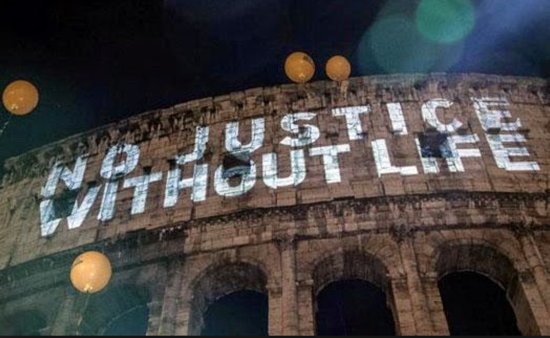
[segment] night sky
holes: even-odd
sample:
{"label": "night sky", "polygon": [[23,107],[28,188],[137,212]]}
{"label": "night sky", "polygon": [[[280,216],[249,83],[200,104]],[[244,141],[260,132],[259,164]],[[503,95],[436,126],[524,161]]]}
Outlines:
{"label": "night sky", "polygon": [[[325,79],[323,68],[327,59],[334,54],[343,54],[352,62],[352,76],[403,72],[471,72],[550,77],[550,0],[461,0],[473,4],[472,28],[465,30],[463,25],[440,36],[449,37],[455,32],[466,33],[455,41],[435,41],[418,33],[415,28],[420,0],[228,0],[58,1],[0,1],[0,90],[15,79],[27,79],[38,87],[41,99],[38,108],[27,117],[13,117],[0,139],[0,162],[34,148],[129,116],[198,98],[217,95],[253,87],[288,83],[283,71],[284,58],[292,51],[299,50],[309,53],[318,65],[314,80]],[[0,123],[10,115],[1,106]]]}

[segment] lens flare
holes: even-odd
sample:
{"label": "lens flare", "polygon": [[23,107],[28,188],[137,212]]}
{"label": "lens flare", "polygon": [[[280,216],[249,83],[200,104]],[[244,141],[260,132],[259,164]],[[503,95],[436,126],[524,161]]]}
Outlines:
{"label": "lens flare", "polygon": [[464,39],[471,31],[475,24],[475,10],[470,0],[422,0],[416,10],[416,25],[419,32],[426,38],[432,41],[440,43],[452,43]]}
{"label": "lens flare", "polygon": [[371,63],[374,62],[387,73],[395,73],[426,72],[431,70],[436,62],[439,51],[439,47],[435,44],[423,38],[416,30],[414,23],[405,16],[401,15],[392,15],[378,20],[362,38],[358,50],[357,61],[362,71],[372,69]]}

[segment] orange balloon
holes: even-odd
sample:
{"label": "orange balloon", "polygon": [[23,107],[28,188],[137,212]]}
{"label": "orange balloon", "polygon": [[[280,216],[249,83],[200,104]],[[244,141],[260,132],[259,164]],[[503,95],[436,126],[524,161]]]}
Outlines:
{"label": "orange balloon", "polygon": [[308,81],[313,77],[315,70],[315,65],[312,59],[306,53],[300,52],[294,52],[287,57],[284,67],[287,77],[294,82],[299,83],[304,83]]}
{"label": "orange balloon", "polygon": [[102,290],[108,283],[112,274],[112,269],[109,259],[102,253],[95,251],[88,251],[78,256],[74,261],[71,268],[70,279],[75,288],[84,293],[94,293]]}
{"label": "orange balloon", "polygon": [[9,84],[5,89],[2,96],[3,103],[6,109],[11,113],[15,115],[25,115],[31,112],[37,106],[39,98],[38,92],[35,86],[29,82],[24,80],[18,80]]}
{"label": "orange balloon", "polygon": [[334,81],[343,81],[349,78],[351,71],[351,66],[349,62],[345,57],[338,55],[331,57],[328,61],[326,65],[326,73],[329,78]]}

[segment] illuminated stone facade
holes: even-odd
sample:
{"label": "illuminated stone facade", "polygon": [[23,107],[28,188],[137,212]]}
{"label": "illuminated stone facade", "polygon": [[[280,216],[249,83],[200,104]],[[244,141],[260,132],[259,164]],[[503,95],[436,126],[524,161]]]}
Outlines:
{"label": "illuminated stone facade", "polygon": [[[351,277],[366,280],[384,289],[399,335],[449,334],[437,283],[447,272],[470,270],[485,274],[505,289],[523,334],[550,334],[550,246],[549,217],[550,129],[549,84],[541,79],[476,75],[401,75],[355,78],[345,83],[325,82],[254,89],[198,100],[147,113],[43,147],[7,161],[0,196],[0,315],[7,319],[31,311],[39,312],[46,323],[43,334],[83,333],[84,312],[94,296],[77,295],[68,282],[69,265],[79,252],[95,248],[108,254],[115,268],[110,288],[139,290],[149,307],[149,334],[200,334],[203,312],[213,300],[237,290],[252,289],[269,295],[269,334],[315,334],[315,295],[330,282]],[[99,333],[114,312],[94,323],[85,323],[90,333]]]}

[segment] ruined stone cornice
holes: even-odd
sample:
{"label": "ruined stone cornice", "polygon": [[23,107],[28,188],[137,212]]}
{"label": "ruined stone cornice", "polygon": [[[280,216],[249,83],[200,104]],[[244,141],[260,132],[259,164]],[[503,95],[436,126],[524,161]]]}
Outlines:
{"label": "ruined stone cornice", "polygon": [[230,214],[209,217],[193,220],[176,225],[170,228],[176,229],[205,226],[205,225],[264,218],[265,217],[269,219],[271,215],[295,215],[297,219],[303,219],[307,218],[306,212],[315,209],[324,209],[332,211],[336,215],[342,213],[345,208],[357,208],[395,205],[397,206],[410,205],[419,209],[423,207],[418,203],[436,200],[484,202],[503,202],[550,201],[550,191],[534,193],[514,192],[478,192],[453,190],[421,194],[410,194],[390,196],[386,195],[373,197],[359,198],[350,197],[314,203],[307,203],[290,206],[281,207],[257,208],[244,209]]}
{"label": "ruined stone cornice", "polygon": [[[20,297],[24,294],[30,294],[48,290],[57,287],[71,288],[69,281],[69,272],[72,261],[81,251],[97,249],[101,247],[106,247],[107,243],[93,243],[95,244],[73,249],[63,253],[59,253],[37,259],[4,269],[0,273],[0,301],[6,301]],[[417,233],[459,229],[477,230],[496,229],[513,231],[518,223],[497,224],[491,223],[473,225],[469,224],[456,224],[452,226],[438,227],[420,227],[410,228],[411,238]],[[337,234],[328,234],[311,236],[305,235],[297,235],[293,237],[295,242],[304,241],[348,237],[353,237],[359,235],[376,235],[387,234],[397,242],[399,241],[391,234],[392,228],[360,230]],[[116,262],[115,273],[144,265],[168,261],[172,259],[181,259],[181,252],[173,252],[167,255],[159,252],[159,256],[143,260],[135,259],[125,265]],[[532,227],[532,231],[550,231],[550,225],[544,224]],[[188,256],[220,251],[218,248],[211,250],[203,250],[192,253]],[[121,239],[117,244],[135,244],[135,238],[130,239]],[[112,254],[117,252],[106,248],[105,252]],[[253,245],[260,245],[272,242],[274,240],[269,240],[264,243],[258,243]],[[39,277],[41,278],[29,283],[29,279]],[[273,291],[279,290],[275,285]]]}
{"label": "ruined stone cornice", "polygon": [[[172,248],[167,250],[157,246],[152,250],[144,254],[140,254],[139,249],[165,241],[175,241],[184,237],[185,232],[167,232],[163,229],[143,230],[127,233],[123,237],[113,238],[74,248],[65,251],[42,257],[0,270],[0,300],[8,298],[17,298],[18,296],[3,292],[10,289],[18,289],[17,285],[26,279],[35,276],[40,276],[35,282],[24,284],[33,286],[28,291],[37,292],[59,286],[70,286],[69,275],[70,269],[75,258],[82,252],[93,250],[104,252],[110,256],[112,265],[115,272],[128,270],[138,266],[163,262],[168,260],[181,258],[183,249],[183,240],[177,251]],[[119,253],[126,253],[123,258]]]}
{"label": "ruined stone cornice", "polygon": [[[276,215],[290,215],[303,218],[307,216],[307,211],[323,209],[337,214],[348,208],[400,205],[410,205],[437,200],[483,202],[518,202],[518,208],[523,208],[520,203],[528,201],[550,201],[550,193],[507,193],[454,191],[448,193],[442,192],[425,194],[354,199],[341,199],[336,201],[263,209],[250,209],[223,216],[185,222],[173,226],[149,230],[141,230],[128,233],[122,236],[71,249],[6,268],[0,272],[0,286],[10,288],[11,283],[47,272],[48,276],[40,279],[50,285],[60,285],[68,281],[59,277],[67,276],[74,258],[80,253],[87,250],[101,250],[115,257],[113,264],[115,270],[125,270],[137,266],[166,260],[183,255],[183,245],[187,232],[190,228],[222,223],[244,221],[262,221]],[[435,226],[409,226],[402,223],[393,226],[370,229],[312,235],[297,234],[292,236],[292,241],[309,240],[366,234],[389,234],[396,242],[403,237],[414,237],[414,233],[462,229],[474,230],[479,229],[498,229],[510,231],[515,235],[550,230],[550,222],[537,223],[520,221],[501,224],[490,222],[479,224],[458,223]],[[168,243],[172,241],[181,241],[178,245],[163,249],[157,248],[156,244]],[[266,243],[289,239],[282,234],[264,242]],[[126,254],[124,258],[117,258],[117,253],[133,251],[137,254]],[[151,245],[155,247],[143,255],[138,254],[141,250]],[[219,249],[195,251],[189,255],[219,250]],[[254,243],[259,245],[264,243]]]}

